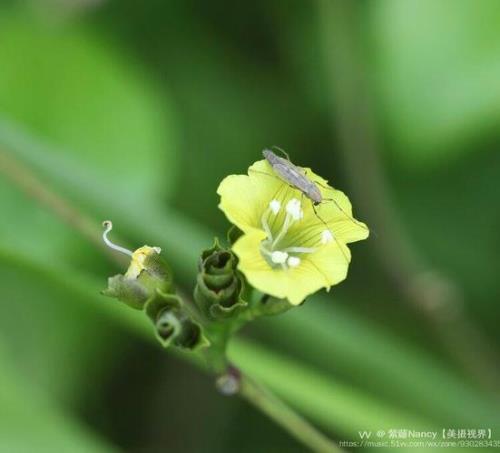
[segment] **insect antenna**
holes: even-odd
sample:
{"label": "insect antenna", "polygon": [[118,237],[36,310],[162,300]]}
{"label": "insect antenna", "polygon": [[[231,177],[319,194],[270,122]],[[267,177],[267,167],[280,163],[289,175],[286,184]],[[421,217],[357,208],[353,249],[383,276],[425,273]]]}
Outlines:
{"label": "insect antenna", "polygon": [[271,148],[272,150],[276,150],[280,152],[289,162],[291,162],[290,155],[289,157],[288,153],[281,148],[275,145],[274,144]]}

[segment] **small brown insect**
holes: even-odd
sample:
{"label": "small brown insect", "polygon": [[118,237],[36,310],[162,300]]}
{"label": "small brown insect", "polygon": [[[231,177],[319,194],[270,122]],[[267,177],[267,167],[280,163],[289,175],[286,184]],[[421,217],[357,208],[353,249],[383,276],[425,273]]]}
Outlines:
{"label": "small brown insect", "polygon": [[[288,157],[288,159],[278,156],[272,151],[268,149],[263,149],[263,156],[269,163],[278,177],[288,184],[299,190],[316,205],[320,204],[323,200],[323,197],[317,185],[307,177],[303,169],[293,164]],[[289,156],[285,153],[287,157]]]}
{"label": "small brown insect", "polygon": [[321,204],[329,201],[333,202],[342,213],[354,223],[363,228],[368,229],[365,225],[355,219],[343,210],[342,208],[334,198],[324,198],[316,182],[312,181],[306,174],[304,169],[292,163],[287,153],[278,147],[274,147],[284,154],[286,158],[278,156],[272,151],[268,149],[264,149],[262,153],[264,157],[271,166],[277,177],[290,186],[300,191],[305,196],[311,200],[313,209],[317,218],[326,225],[326,222],[317,214],[316,207]]}

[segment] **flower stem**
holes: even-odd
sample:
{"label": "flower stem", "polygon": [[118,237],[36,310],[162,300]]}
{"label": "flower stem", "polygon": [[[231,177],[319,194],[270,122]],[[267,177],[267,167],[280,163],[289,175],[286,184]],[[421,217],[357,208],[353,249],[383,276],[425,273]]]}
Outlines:
{"label": "flower stem", "polygon": [[289,406],[263,386],[257,383],[247,376],[242,374],[240,384],[240,395],[262,412],[272,419],[281,426],[292,436],[313,451],[322,453],[333,452],[342,452],[343,450],[327,437],[318,430]]}
{"label": "flower stem", "polygon": [[226,351],[227,343],[231,333],[230,329],[214,329],[207,331],[212,345],[203,354],[209,371],[220,379],[222,376],[232,377],[238,381],[235,387],[226,387],[227,381],[220,387],[220,380],[217,384],[219,391],[227,395],[239,395],[281,426],[293,437],[306,446],[312,451],[324,453],[330,452],[343,452],[340,448],[293,409],[264,386],[256,382],[228,362]]}
{"label": "flower stem", "polygon": [[46,184],[31,170],[18,159],[8,152],[0,148],[0,174],[2,174],[31,198],[35,200],[48,210],[52,212],[75,230],[81,234],[84,238],[106,254],[110,259],[121,265],[129,261],[110,251],[100,239],[102,228],[99,222],[94,221],[73,205],[69,201],[52,189]]}

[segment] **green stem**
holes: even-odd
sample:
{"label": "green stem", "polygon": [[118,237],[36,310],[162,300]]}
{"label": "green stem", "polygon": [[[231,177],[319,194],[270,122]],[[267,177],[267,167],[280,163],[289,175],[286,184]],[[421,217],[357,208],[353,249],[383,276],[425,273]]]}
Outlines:
{"label": "green stem", "polygon": [[126,261],[119,255],[111,251],[106,247],[101,239],[102,231],[102,226],[86,215],[79,209],[73,205],[65,198],[54,191],[46,184],[31,170],[19,160],[10,153],[0,148],[0,174],[11,180],[13,184],[19,188],[30,197],[37,201],[48,210],[53,212],[57,217],[69,225],[90,243],[103,252],[112,260],[121,265]]}
{"label": "green stem", "polygon": [[217,376],[225,374],[228,368],[228,362],[226,352],[228,337],[227,329],[214,331],[206,326],[205,327],[205,333],[211,344],[204,352],[205,360],[210,371]]}
{"label": "green stem", "polygon": [[229,364],[226,353],[227,344],[234,330],[215,326],[207,329],[206,333],[211,342],[211,346],[203,354],[210,371],[218,377],[217,384],[220,391],[227,395],[238,394],[281,426],[293,437],[315,452],[341,452],[341,449],[294,410],[265,387],[257,383]]}
{"label": "green stem", "polygon": [[313,451],[324,453],[341,452],[344,451],[332,441],[320,432],[305,419],[268,390],[267,388],[258,384],[247,376],[242,375],[240,383],[240,395],[262,412],[281,426],[292,436]]}

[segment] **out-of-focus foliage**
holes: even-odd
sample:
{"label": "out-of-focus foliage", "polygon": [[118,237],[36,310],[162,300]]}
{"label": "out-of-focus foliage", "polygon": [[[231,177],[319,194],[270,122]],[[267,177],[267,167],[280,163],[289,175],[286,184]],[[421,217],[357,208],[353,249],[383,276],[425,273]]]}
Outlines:
{"label": "out-of-focus foliage", "polygon": [[[0,76],[1,114],[18,123],[38,136],[53,143],[50,153],[55,166],[61,158],[70,160],[81,174],[93,173],[96,181],[102,181],[103,189],[112,188],[131,204],[147,197],[158,196],[171,190],[175,172],[174,167],[171,116],[167,97],[159,102],[151,79],[134,61],[118,51],[117,46],[102,40],[96,31],[83,24],[61,22],[61,18],[50,17],[19,6],[0,11],[0,53],[2,57]],[[2,279],[3,300],[10,302],[2,304],[1,331],[13,356],[23,372],[46,391],[70,401],[77,400],[84,387],[91,387],[101,367],[97,365],[101,360],[104,367],[115,344],[108,331],[111,327],[83,303],[75,304],[73,294],[47,283],[36,273],[22,275],[6,267]],[[92,261],[95,252],[66,226],[24,196],[3,179],[0,183],[0,200],[3,220],[0,225],[2,243],[11,245],[18,253],[39,257],[49,263],[55,260],[70,263],[76,268],[93,266]],[[78,175],[68,174],[69,178],[78,179]]]}
{"label": "out-of-focus foliage", "polygon": [[500,62],[497,57],[500,51],[500,5],[494,0],[475,2],[446,0],[437,2],[431,0],[406,2],[392,0],[373,7],[372,35],[377,82],[380,87],[380,99],[390,127],[390,132],[397,141],[396,151],[408,165],[426,163],[444,163],[449,156],[473,150],[484,137],[498,137],[498,123],[500,119],[500,92],[498,81]]}
{"label": "out-of-focus foliage", "polygon": [[29,10],[19,8],[7,11],[0,16],[0,52],[2,56],[2,70],[0,74],[0,96],[2,100],[2,114],[25,125],[28,129],[55,145],[72,152],[84,169],[92,168],[93,173],[121,190],[124,197],[135,199],[170,189],[174,183],[175,167],[172,118],[168,96],[162,95],[161,103],[157,96],[158,85],[135,58],[120,51],[118,46],[104,40],[103,36],[84,23],[62,23],[55,18],[40,16]]}
{"label": "out-of-focus foliage", "polygon": [[25,452],[38,451],[42,449],[59,451],[86,452],[92,451],[101,453],[115,451],[111,447],[98,440],[74,422],[68,419],[48,402],[45,397],[38,394],[26,383],[26,379],[10,368],[2,354],[0,366],[0,452]]}
{"label": "out-of-focus foliage", "polygon": [[432,0],[403,2],[395,0],[372,4],[372,35],[377,84],[380,88],[379,98],[388,123],[389,130],[398,145],[395,149],[401,160],[409,165],[443,164],[456,153],[473,152],[482,139],[496,135],[500,118],[500,92],[498,81],[500,74],[500,61],[497,57],[500,51],[500,5],[494,0],[484,0],[477,2],[445,0],[436,2]]}
{"label": "out-of-focus foliage", "polygon": [[[227,173],[242,173],[266,145],[282,145],[297,163],[307,165],[349,193],[331,106],[331,94],[316,3],[295,1],[236,3],[227,1],[77,2],[12,1],[0,8],[0,152],[7,152],[97,224],[106,218],[114,220],[117,237],[135,247],[145,243],[161,246],[185,291],[193,290],[198,254],[211,245],[214,233],[224,237],[227,224],[217,208],[216,186]],[[33,445],[51,444],[51,451],[108,451],[108,444],[127,451],[254,451],[305,451],[277,427],[241,402],[216,396],[212,382],[155,345],[153,329],[120,304],[99,295],[107,276],[126,270],[110,264],[106,255],[0,173],[0,285],[2,296],[0,312],[1,451],[33,451]],[[500,188],[498,142],[499,45],[498,8],[496,1],[413,1],[360,2],[357,20],[363,24],[368,82],[381,128],[382,162],[398,218],[424,258],[459,284],[467,316],[494,345],[499,346],[497,270],[500,266],[497,197]],[[256,324],[230,347],[233,361],[264,382],[331,435],[341,440],[363,429],[499,427],[498,402],[457,366],[426,321],[406,306],[381,269],[373,244],[386,233],[355,207],[355,215],[371,226],[375,233],[366,244],[354,245],[350,276],[341,286],[283,315]],[[91,429],[104,440],[98,443]]]}

